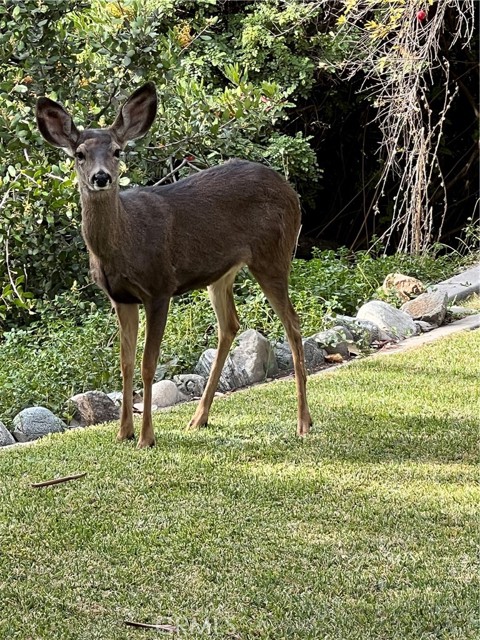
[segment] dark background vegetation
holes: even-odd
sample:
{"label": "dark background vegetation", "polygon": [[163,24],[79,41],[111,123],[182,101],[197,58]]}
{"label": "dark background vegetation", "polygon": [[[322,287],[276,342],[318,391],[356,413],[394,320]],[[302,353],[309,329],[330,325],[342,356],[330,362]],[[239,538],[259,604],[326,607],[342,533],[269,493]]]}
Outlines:
{"label": "dark background vegetation", "polygon": [[[373,99],[361,73],[347,80],[343,68],[355,41],[337,37],[337,17],[344,3],[267,0],[260,2],[133,0],[116,1],[7,0],[0,7],[0,203],[0,319],[5,328],[24,323],[57,295],[75,288],[86,301],[97,295],[88,284],[87,261],[80,233],[80,217],[71,161],[59,151],[47,147],[36,130],[33,107],[38,96],[45,94],[66,104],[80,125],[108,124],[131,89],[147,80],[155,80],[161,100],[156,124],[145,144],[127,149],[125,184],[149,184],[163,178],[170,180],[186,175],[194,164],[199,169],[236,155],[266,163],[285,174],[301,194],[304,221],[298,257],[310,257],[313,247],[365,249],[389,227],[397,183],[391,178],[374,212],[379,177],[383,160],[378,152],[380,140]],[[459,89],[447,116],[439,157],[447,188],[448,206],[441,241],[454,248],[462,231],[478,213],[478,28],[468,48],[459,40],[452,46],[455,16],[447,14],[440,54],[450,61],[450,85]],[[443,99],[443,78],[432,69],[431,106]],[[430,201],[438,220],[443,210],[440,188],[430,184]],[[188,156],[191,163],[169,176]]]}

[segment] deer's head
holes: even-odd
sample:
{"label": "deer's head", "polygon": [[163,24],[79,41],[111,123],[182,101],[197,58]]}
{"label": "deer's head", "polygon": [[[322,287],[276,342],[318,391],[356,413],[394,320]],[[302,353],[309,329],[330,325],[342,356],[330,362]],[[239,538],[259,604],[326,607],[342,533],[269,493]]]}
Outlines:
{"label": "deer's head", "polygon": [[87,129],[80,131],[76,127],[70,114],[58,103],[46,97],[38,98],[36,112],[38,128],[47,142],[56,147],[62,148],[71,156],[75,158],[75,166],[80,188],[95,191],[107,190],[117,184],[120,153],[128,141],[140,138],[146,134],[153,122],[156,114],[157,100],[155,84],[147,83],[133,93],[121,108],[114,122],[110,127],[102,129]]}

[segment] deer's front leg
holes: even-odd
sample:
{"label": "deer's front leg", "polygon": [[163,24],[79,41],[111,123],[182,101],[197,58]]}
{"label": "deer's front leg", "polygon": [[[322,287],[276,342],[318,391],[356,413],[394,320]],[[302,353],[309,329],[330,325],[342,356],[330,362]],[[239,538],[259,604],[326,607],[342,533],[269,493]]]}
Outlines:
{"label": "deer's front leg", "polygon": [[144,396],[143,400],[144,408],[142,426],[138,444],[138,448],[143,448],[155,445],[155,438],[153,430],[151,411],[152,411],[152,386],[158,359],[162,337],[164,332],[168,311],[170,298],[164,298],[145,304],[146,320],[146,334],[145,345],[142,364],[142,374],[144,389]]}
{"label": "deer's front leg", "polygon": [[118,441],[134,438],[133,411],[133,380],[138,330],[138,305],[134,304],[123,304],[115,303],[114,305],[120,329],[120,334],[121,346],[120,350],[121,364],[121,370],[123,382],[122,405],[120,428],[117,437]]}

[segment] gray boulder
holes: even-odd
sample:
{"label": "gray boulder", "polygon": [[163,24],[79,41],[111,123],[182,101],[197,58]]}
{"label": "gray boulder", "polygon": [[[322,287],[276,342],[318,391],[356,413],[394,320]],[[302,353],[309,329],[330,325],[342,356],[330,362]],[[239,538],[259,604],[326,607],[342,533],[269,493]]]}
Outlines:
{"label": "gray boulder", "polygon": [[197,398],[202,396],[206,383],[206,379],[202,376],[197,374],[181,374],[173,377],[173,380],[177,387],[178,392],[187,399]]}
{"label": "gray boulder", "polygon": [[354,340],[353,335],[348,327],[347,327],[340,325],[336,325],[331,329],[341,336],[348,342],[353,342]]}
{"label": "gray boulder", "polygon": [[[347,331],[341,327],[338,327],[333,329],[329,329],[315,334],[312,338],[316,343],[319,348],[324,350],[328,354],[339,354],[344,358],[349,358],[349,350],[348,346],[349,342],[349,338],[347,337]],[[353,335],[348,331],[348,336]]]}
{"label": "gray boulder", "polygon": [[478,310],[460,306],[453,305],[448,307],[448,313],[454,320],[462,318],[466,316],[478,314]]}
{"label": "gray boulder", "polygon": [[421,321],[415,321],[415,323],[421,333],[425,333],[437,328],[436,325],[433,325],[427,322]]}
{"label": "gray boulder", "polygon": [[[235,368],[232,359],[231,355],[227,356],[217,387],[218,390],[224,393],[238,386],[236,376]],[[217,350],[215,349],[206,349],[201,355],[195,368],[195,373],[207,379],[216,356]]]}
{"label": "gray boulder", "polygon": [[69,426],[74,427],[84,427],[96,424],[118,420],[120,416],[120,409],[108,395],[99,391],[89,391],[84,393],[78,394],[70,398],[69,402],[73,404],[74,408],[74,414]]}
{"label": "gray boulder", "polygon": [[418,333],[418,329],[411,316],[387,303],[379,300],[375,300],[366,303],[358,310],[357,317],[359,320],[372,322],[378,326],[382,330],[400,340]]}
{"label": "gray boulder", "polygon": [[311,371],[316,369],[324,364],[325,362],[326,351],[318,346],[318,345],[313,335],[303,340],[303,344],[305,357],[305,362],[307,370]]}
{"label": "gray boulder", "polygon": [[367,346],[374,342],[390,341],[393,337],[381,329],[374,323],[369,321],[342,315],[338,315],[331,319],[337,325],[347,329],[350,333],[354,342],[361,346]]}
{"label": "gray boulder", "polygon": [[415,320],[426,322],[432,325],[439,326],[444,322],[447,310],[447,293],[444,291],[432,291],[422,294],[413,300],[407,302],[402,305],[401,309],[411,316]]}
{"label": "gray boulder", "polygon": [[232,359],[238,372],[242,372],[247,384],[263,381],[266,377],[270,377],[278,372],[278,368],[271,344],[262,334],[250,328],[238,337],[239,345],[233,350]]}
{"label": "gray boulder", "polygon": [[[254,330],[247,330],[238,337],[239,344],[226,359],[217,389],[223,392],[236,388],[250,385],[262,381],[278,372],[278,367],[273,350],[268,340],[261,334]],[[194,372],[207,379],[217,351],[209,348],[201,355]]]}
{"label": "gray boulder", "polygon": [[118,406],[121,406],[123,399],[123,393],[119,391],[114,391],[116,392],[111,392],[106,395]]}
{"label": "gray boulder", "polygon": [[393,335],[387,331],[383,329],[374,322],[367,320],[357,319],[357,323],[363,330],[368,331],[371,337],[370,340],[370,344],[373,342],[383,342],[392,341]]}
{"label": "gray boulder", "polygon": [[4,424],[0,421],[0,447],[7,446],[15,443],[15,440]]}
{"label": "gray boulder", "polygon": [[273,348],[275,357],[277,362],[278,369],[281,371],[289,371],[293,370],[293,361],[292,354],[289,343],[287,341],[283,341],[275,344]]}
{"label": "gray boulder", "polygon": [[174,405],[182,399],[177,388],[177,385],[171,380],[162,380],[152,385],[152,405],[158,408],[162,408]]}
{"label": "gray boulder", "polygon": [[58,433],[62,432],[67,428],[66,424],[49,410],[43,407],[32,407],[23,410],[13,418],[13,437],[19,442],[26,442],[35,440],[45,436],[51,433]]}
{"label": "gray boulder", "polygon": [[[319,348],[313,336],[302,340],[304,351],[306,368],[310,371],[316,369],[325,363],[325,357],[326,353],[323,349]],[[293,371],[293,359],[289,343],[285,341],[277,343],[274,347],[274,351],[279,371]]]}

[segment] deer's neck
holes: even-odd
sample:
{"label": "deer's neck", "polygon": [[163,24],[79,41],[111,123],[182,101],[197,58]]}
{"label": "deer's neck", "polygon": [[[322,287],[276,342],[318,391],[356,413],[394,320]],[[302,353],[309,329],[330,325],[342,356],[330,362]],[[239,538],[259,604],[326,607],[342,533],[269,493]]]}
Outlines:
{"label": "deer's neck", "polygon": [[82,230],[84,238],[90,250],[101,259],[108,259],[110,252],[120,245],[120,241],[126,232],[124,210],[119,195],[119,189],[115,187],[107,191],[92,191],[85,189],[80,190],[82,209]]}

